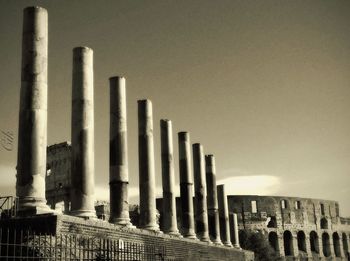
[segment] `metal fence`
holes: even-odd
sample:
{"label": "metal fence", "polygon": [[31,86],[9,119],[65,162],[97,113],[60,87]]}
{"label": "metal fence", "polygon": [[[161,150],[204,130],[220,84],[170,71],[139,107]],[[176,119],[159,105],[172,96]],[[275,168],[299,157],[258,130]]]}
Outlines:
{"label": "metal fence", "polygon": [[4,197],[0,197],[0,219],[5,218],[9,218],[16,217],[17,213],[17,206],[16,201],[17,203],[17,198],[13,196],[8,196]]}
{"label": "metal fence", "polygon": [[176,258],[166,257],[166,250],[164,246],[159,246],[155,244],[147,243],[136,243],[123,240],[117,240],[106,238],[89,237],[72,234],[61,234],[56,236],[50,235],[39,234],[29,231],[20,231],[5,229],[0,229],[0,260],[8,261],[27,260],[41,260],[45,261],[56,260],[78,261],[102,260],[107,261],[111,260],[130,261],[153,261],[155,260],[174,261]]}

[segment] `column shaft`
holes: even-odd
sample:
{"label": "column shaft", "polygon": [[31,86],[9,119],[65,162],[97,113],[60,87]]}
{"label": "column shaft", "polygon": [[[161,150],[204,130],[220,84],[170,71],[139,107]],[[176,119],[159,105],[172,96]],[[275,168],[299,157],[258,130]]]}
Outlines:
{"label": "column shaft", "polygon": [[207,193],[208,222],[210,238],[212,242],[218,244],[222,244],[220,237],[220,228],[219,219],[218,204],[217,195],[216,178],[216,174],[215,159],[213,155],[205,155],[206,171]]}
{"label": "column shaft", "polygon": [[73,71],[72,104],[72,122],[71,126],[72,142],[71,184],[71,215],[87,218],[96,216],[94,205],[94,128],[94,113],[93,90],[93,50],[87,47],[78,47],[73,49]]}
{"label": "column shaft", "polygon": [[239,229],[238,225],[237,214],[235,213],[230,213],[229,215],[230,227],[231,233],[230,234],[232,243],[235,248],[240,248],[239,239]]}
{"label": "column shaft", "polygon": [[177,220],[176,205],[174,187],[175,187],[174,160],[173,150],[172,129],[172,122],[169,120],[160,120],[161,138],[161,154],[162,174],[163,196],[163,214],[164,232],[170,234],[179,234],[177,226]]}
{"label": "column shaft", "polygon": [[127,137],[127,123],[126,100],[126,96],[125,77],[110,77],[110,148],[109,152],[110,166],[110,177],[109,175],[110,183],[110,222],[120,225],[131,225],[129,215],[128,192],[128,160]]}
{"label": "column shaft", "polygon": [[209,242],[208,223],[207,203],[206,194],[207,192],[205,176],[205,161],[204,157],[203,146],[197,143],[193,145],[193,156],[194,172],[195,188],[196,216],[195,214],[196,222],[196,231],[197,235],[200,240],[205,242]]}
{"label": "column shaft", "polygon": [[155,177],[154,154],[153,131],[153,126],[152,103],[148,100],[138,100],[138,115],[139,147],[139,177],[140,199],[140,227],[145,229],[159,231],[159,226],[157,223],[155,193]]}
{"label": "column shaft", "polygon": [[47,76],[48,54],[48,15],[46,9],[39,7],[29,7],[24,9],[23,27],[22,50],[21,82],[20,97],[17,168],[16,193],[19,200],[18,205],[19,214],[23,213],[23,215],[44,213],[50,211],[48,206],[46,206],[45,191],[46,161],[47,137]]}
{"label": "column shaft", "polygon": [[193,199],[193,180],[192,176],[191,155],[190,140],[190,136],[188,132],[178,132],[179,157],[180,186],[181,212],[181,220],[182,226],[181,231],[184,237],[187,238],[196,239],[194,220]]}
{"label": "column shaft", "polygon": [[231,240],[230,238],[229,223],[228,208],[227,197],[225,192],[224,185],[219,185],[217,186],[218,198],[219,211],[220,223],[220,232],[222,241],[225,246],[233,247],[232,246]]}

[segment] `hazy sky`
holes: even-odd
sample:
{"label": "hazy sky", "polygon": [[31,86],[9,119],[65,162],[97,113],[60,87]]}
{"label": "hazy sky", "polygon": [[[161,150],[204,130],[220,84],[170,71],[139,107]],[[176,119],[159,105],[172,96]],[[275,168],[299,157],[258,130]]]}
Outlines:
{"label": "hazy sky", "polygon": [[[216,155],[218,181],[226,183],[228,194],[252,194],[296,196],[339,200],[342,215],[350,217],[350,80],[350,1],[266,1],[203,1],[164,1],[0,1],[0,130],[14,132],[15,142],[13,152],[0,148],[0,194],[14,194],[20,79],[22,8],[31,5],[41,5],[49,10],[49,80],[48,143],[52,144],[70,139],[72,49],[80,44],[94,49],[95,98],[96,189],[100,198],[108,197],[109,77],[122,74],[127,80],[128,134],[131,196],[135,202],[138,191],[137,122],[137,99],[148,98],[153,100],[157,186],[161,187],[159,119],[166,118],[173,120],[174,134],[180,131],[190,131],[192,143],[201,142],[206,152]],[[177,166],[177,135],[174,139]]]}

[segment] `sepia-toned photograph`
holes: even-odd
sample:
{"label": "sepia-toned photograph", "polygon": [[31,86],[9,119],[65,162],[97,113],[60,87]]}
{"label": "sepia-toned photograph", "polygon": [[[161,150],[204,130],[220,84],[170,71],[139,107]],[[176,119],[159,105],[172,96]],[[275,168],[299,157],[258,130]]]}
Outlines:
{"label": "sepia-toned photograph", "polygon": [[0,0],[0,261],[309,261],[350,261],[350,0],[156,0],[152,1],[112,0]]}

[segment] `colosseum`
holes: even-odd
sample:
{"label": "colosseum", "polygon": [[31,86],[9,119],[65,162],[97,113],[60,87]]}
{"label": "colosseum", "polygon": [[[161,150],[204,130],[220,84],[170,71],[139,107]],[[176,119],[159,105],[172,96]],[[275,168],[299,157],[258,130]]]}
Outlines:
{"label": "colosseum", "polygon": [[339,205],[337,201],[294,197],[267,196],[247,195],[229,195],[228,200],[229,211],[237,213],[239,225],[240,233],[243,233],[244,229],[258,230],[266,234],[271,245],[280,257],[288,257],[311,258],[318,260],[323,257],[327,257],[327,259],[349,259],[350,218],[346,218],[340,217]]}

